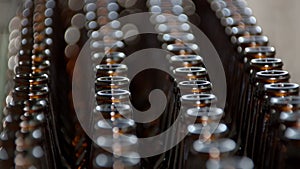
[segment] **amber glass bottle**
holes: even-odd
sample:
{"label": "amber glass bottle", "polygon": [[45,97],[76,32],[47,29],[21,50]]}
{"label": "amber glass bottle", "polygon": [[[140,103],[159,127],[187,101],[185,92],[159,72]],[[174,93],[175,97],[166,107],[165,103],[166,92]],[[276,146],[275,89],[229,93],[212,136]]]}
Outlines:
{"label": "amber glass bottle", "polygon": [[268,71],[263,71],[257,72],[254,78],[252,78],[251,83],[252,91],[253,91],[250,96],[249,103],[246,109],[247,109],[249,113],[249,117],[247,123],[248,123],[246,139],[246,148],[250,157],[253,157],[255,151],[254,147],[254,141],[256,137],[255,132],[256,132],[259,113],[262,109],[264,101],[264,85],[267,84],[283,82],[288,82],[290,77],[289,73],[287,71],[279,70],[266,70]]}

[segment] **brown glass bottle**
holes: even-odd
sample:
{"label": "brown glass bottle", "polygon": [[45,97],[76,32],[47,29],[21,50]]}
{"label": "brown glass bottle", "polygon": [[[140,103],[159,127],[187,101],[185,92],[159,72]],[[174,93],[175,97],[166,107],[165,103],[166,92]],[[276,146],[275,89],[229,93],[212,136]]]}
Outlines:
{"label": "brown glass bottle", "polygon": [[24,114],[21,118],[22,122],[20,124],[21,130],[15,135],[17,136],[16,143],[16,157],[15,155],[16,168],[21,168],[25,166],[30,167],[30,166],[47,169],[48,168],[54,168],[55,165],[51,165],[55,162],[54,161],[52,154],[54,151],[52,145],[49,127],[49,121],[48,107],[47,100],[39,99],[30,100],[26,101],[24,109]]}
{"label": "brown glass bottle", "polygon": [[95,86],[96,86],[95,91],[97,92],[101,90],[116,89],[121,89],[128,90],[129,88],[129,79],[125,77],[121,76],[114,76],[110,77],[106,76],[107,77],[100,77],[96,79]]}
{"label": "brown glass bottle", "polygon": [[268,42],[268,38],[267,36],[259,35],[253,35],[251,36],[247,36],[239,37],[237,41],[237,45],[239,46],[238,49],[239,52],[243,52],[244,51],[246,47],[252,47],[263,46],[267,46],[269,41]]}
{"label": "brown glass bottle", "polygon": [[240,37],[244,36],[257,35],[261,35],[262,33],[262,28],[260,26],[254,25],[256,26],[240,26],[230,27],[226,27],[225,32],[226,32],[228,36],[229,34],[231,37],[231,41],[234,45],[235,44],[237,43],[237,39]]}
{"label": "brown glass bottle", "polygon": [[299,129],[299,121],[298,124],[296,126],[287,128],[281,140],[282,140],[283,145],[282,143],[280,154],[280,157],[276,167],[280,169],[284,169],[283,168],[287,169],[291,169],[295,168],[296,165],[297,167],[300,159],[299,153],[300,147],[299,140],[300,142],[299,134],[300,130]]}
{"label": "brown glass bottle", "polygon": [[[201,94],[193,94],[183,95],[181,98],[182,105],[181,109],[182,113],[182,120],[184,120],[180,127],[184,128],[183,130],[189,130],[188,126],[192,127],[195,123],[201,126],[202,122],[205,123],[206,115],[210,114],[212,117],[216,117],[216,121],[217,121],[222,117],[223,113],[222,109],[213,108],[216,101],[216,97],[214,95],[210,94],[203,94],[199,93]],[[179,155],[176,159],[178,158],[178,166],[183,167],[183,169],[186,165],[186,160],[188,160],[189,148],[192,140],[195,140],[192,133],[189,133],[191,137],[185,137],[185,138],[177,147],[179,148],[175,152],[179,153]],[[213,119],[209,119],[210,122],[213,122]],[[173,136],[170,138],[175,137],[177,136]],[[182,129],[179,129],[180,132]]]}
{"label": "brown glass bottle", "polygon": [[206,69],[202,67],[179,67],[181,68],[176,68],[174,72],[175,74],[176,79],[179,83],[181,81],[194,80],[208,80],[209,82],[209,78]]}
{"label": "brown glass bottle", "polygon": [[127,69],[128,69],[126,65],[122,64],[110,64],[112,65],[108,64],[109,65],[105,64],[101,64],[96,66],[96,73],[97,71],[96,77],[114,76],[126,76]]}
{"label": "brown glass bottle", "polygon": [[273,125],[272,119],[276,118],[279,119],[279,117],[272,117],[273,114],[271,114],[270,107],[270,99],[273,97],[285,97],[294,95],[298,95],[299,91],[299,85],[292,83],[275,83],[273,84],[266,84],[265,87],[264,106],[259,114],[258,120],[257,123],[257,127],[255,135],[256,135],[255,145],[257,150],[258,150],[256,156],[260,156],[261,157],[254,160],[258,160],[256,162],[257,166],[264,167],[270,167],[267,165],[263,165],[268,163],[267,158],[266,147],[266,146],[270,144],[270,143],[267,138],[268,138],[269,133],[272,132],[273,128],[270,128],[270,125]]}
{"label": "brown glass bottle", "polygon": [[288,96],[286,97],[274,97],[270,99],[271,106],[270,111],[272,116],[271,117],[272,122],[270,126],[272,129],[268,136],[268,140],[266,141],[270,144],[268,144],[266,154],[269,158],[266,159],[266,162],[269,162],[264,166],[267,166],[271,168],[277,168],[282,165],[278,165],[280,162],[280,152],[283,145],[282,146],[282,141],[279,139],[283,138],[284,132],[285,131],[287,127],[291,127],[296,126],[299,115],[298,111],[300,107],[300,100],[299,96]]}
{"label": "brown glass bottle", "polygon": [[183,81],[179,82],[178,86],[180,90],[181,95],[192,94],[201,94],[199,93],[206,94],[211,94],[212,85],[211,82],[203,80],[193,80],[189,81]]}
{"label": "brown glass bottle", "polygon": [[254,153],[257,151],[254,149],[255,145],[256,135],[255,135],[257,128],[257,126],[258,118],[263,107],[264,103],[264,85],[267,84],[277,83],[284,82],[288,82],[290,77],[289,73],[287,71],[279,70],[266,70],[268,71],[263,71],[257,72],[255,76],[254,81],[253,91],[250,97],[249,102],[247,109],[250,114],[250,117],[248,121],[248,126],[247,131],[248,131],[246,147],[249,155],[250,157],[254,157]]}
{"label": "brown glass bottle", "polygon": [[178,43],[174,44],[171,44],[166,46],[166,50],[174,54],[175,55],[194,55],[198,54],[196,53],[199,49],[198,45],[193,43]]}
{"label": "brown glass bottle", "polygon": [[[241,95],[248,90],[244,90],[247,86],[248,76],[247,78],[248,73],[248,69],[251,59],[259,58],[274,57],[275,53],[275,49],[273,47],[265,46],[268,42],[267,38],[262,42],[256,41],[253,34],[253,39],[249,38],[238,45],[242,49],[235,59],[231,62],[226,63],[228,71],[230,72],[228,76],[228,84],[230,87],[228,92],[235,93],[237,88],[241,90],[240,91]],[[230,126],[233,130],[232,135],[237,138],[239,128],[239,124],[234,124],[237,122],[236,118],[241,115],[239,105],[235,103],[240,103],[242,96],[236,96],[235,94],[231,94],[228,100],[228,105],[224,108],[227,113],[225,119]],[[246,38],[246,36],[239,38]],[[240,113],[234,113],[238,111]],[[260,37],[263,39],[265,37]],[[249,36],[252,37],[252,35]],[[234,64],[234,66],[231,65]]]}
{"label": "brown glass bottle", "polygon": [[170,58],[172,68],[174,69],[180,67],[204,67],[203,60],[203,58],[201,56],[197,55],[175,55]]}
{"label": "brown glass bottle", "polygon": [[[251,113],[247,107],[250,100],[251,93],[253,92],[253,88],[251,87],[253,84],[251,79],[253,79],[255,75],[258,71],[269,70],[278,70],[282,69],[283,64],[281,60],[276,58],[259,58],[257,59],[252,59],[244,69],[245,69],[245,74],[243,75],[243,79],[241,91],[240,90],[241,95],[241,99],[239,103],[240,106],[238,106],[238,112],[240,112],[240,116],[237,116],[237,121],[240,121],[240,123],[237,123],[238,127],[238,131],[239,139],[241,139],[241,144],[245,145],[245,141],[247,133],[247,126],[248,122],[247,122],[250,117],[250,113]],[[263,54],[254,54],[255,56],[260,57],[265,57],[265,55]],[[242,153],[244,150],[242,146],[242,148]],[[254,55],[250,55],[249,57],[250,57]]]}

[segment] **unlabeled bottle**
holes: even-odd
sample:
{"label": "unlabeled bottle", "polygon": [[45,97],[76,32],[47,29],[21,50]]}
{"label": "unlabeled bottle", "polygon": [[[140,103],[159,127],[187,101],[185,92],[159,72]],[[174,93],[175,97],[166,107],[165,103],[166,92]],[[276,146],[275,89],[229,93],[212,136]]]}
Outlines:
{"label": "unlabeled bottle", "polygon": [[254,146],[256,146],[257,152],[255,156],[259,156],[259,158],[255,158],[256,162],[256,165],[262,167],[262,168],[266,167],[270,167],[269,166],[264,164],[268,164],[268,163],[267,159],[270,158],[266,155],[268,155],[266,151],[266,146],[270,144],[271,143],[267,140],[268,136],[274,129],[270,127],[273,123],[272,119],[276,119],[275,118],[279,119],[278,115],[274,117],[273,114],[270,109],[270,101],[272,97],[282,97],[293,96],[298,95],[299,91],[299,86],[298,84],[290,83],[276,83],[272,84],[266,84],[264,88],[265,88],[264,105],[259,113],[258,118],[256,130],[256,138]]}
{"label": "unlabeled bottle", "polygon": [[96,66],[96,77],[114,76],[126,76],[126,73],[128,69],[126,65],[122,64],[101,64]]}
{"label": "unlabeled bottle", "polygon": [[[268,70],[278,70],[282,69],[283,64],[281,60],[276,58],[273,58],[265,57],[271,54],[271,57],[274,53],[272,52],[270,52],[264,53],[255,53],[249,54],[247,60],[251,62],[249,62],[245,63],[248,65],[245,65],[244,70],[243,78],[241,86],[240,94],[241,99],[239,101],[239,105],[235,107],[239,110],[236,112],[241,112],[236,117],[237,126],[238,138],[239,139],[241,140],[241,144],[244,146],[247,133],[247,128],[248,122],[247,122],[250,117],[250,113],[248,108],[247,110],[247,106],[250,100],[251,93],[253,92],[252,84],[253,84],[251,79],[254,79],[255,74],[259,71]],[[241,149],[241,153],[245,153],[244,148],[242,145]],[[253,57],[262,57],[250,60]]]}
{"label": "unlabeled bottle", "polygon": [[290,77],[289,73],[287,71],[279,70],[266,70],[268,71],[263,71],[257,72],[254,79],[252,79],[252,92],[250,96],[249,103],[246,109],[249,114],[247,132],[246,142],[246,146],[248,153],[250,157],[254,157],[254,153],[257,151],[254,149],[255,145],[256,135],[255,135],[257,127],[258,118],[262,109],[264,105],[264,85],[267,84],[277,83],[284,82],[288,82]]}
{"label": "unlabeled bottle", "polygon": [[211,82],[203,80],[192,80],[190,81],[183,81],[179,82],[178,86],[180,90],[181,95],[192,94],[211,94],[212,86]]}
{"label": "unlabeled bottle", "polygon": [[[196,123],[196,124],[201,125],[201,124],[206,125],[205,119],[206,120],[208,120],[207,116],[210,115],[212,118],[209,119],[210,122],[213,123],[213,119],[214,117],[217,122],[222,117],[223,113],[224,112],[220,109],[214,108],[216,100],[216,97],[212,94],[203,94],[199,93],[201,94],[194,94],[182,95],[181,100],[182,104],[180,112],[181,111],[183,123],[179,126],[179,131],[186,131],[187,129],[187,134],[189,134],[189,127],[188,126],[192,127],[192,125]],[[181,141],[177,147],[176,153],[179,153],[178,160],[178,166],[182,167],[186,167],[186,159],[187,161],[189,152],[189,148],[191,143],[192,137],[187,137],[182,141]],[[176,134],[175,136],[170,137],[172,138],[173,137],[177,138]],[[190,133],[192,136],[193,134]],[[183,133],[178,133],[181,134]]]}
{"label": "unlabeled bottle", "polygon": [[129,90],[129,79],[125,77],[121,76],[111,76],[113,77],[107,76],[103,76],[105,77],[100,77],[96,78],[95,87],[95,91],[97,92],[103,90],[111,90],[118,89]]}
{"label": "unlabeled bottle", "polygon": [[175,77],[178,82],[190,80],[208,80],[209,82],[209,78],[206,69],[202,67],[179,67],[174,70]]}

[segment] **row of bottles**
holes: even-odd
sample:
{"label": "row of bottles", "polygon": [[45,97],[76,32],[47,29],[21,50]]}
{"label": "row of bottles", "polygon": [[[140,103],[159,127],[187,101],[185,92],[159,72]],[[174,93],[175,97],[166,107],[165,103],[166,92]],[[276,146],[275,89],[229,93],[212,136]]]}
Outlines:
{"label": "row of bottles", "polygon": [[[237,52],[236,58],[232,58],[236,64],[230,68],[232,73],[231,79],[235,82],[234,87],[241,90],[234,95],[233,94],[227,109],[235,114],[230,116],[232,127],[235,132],[233,136],[240,144],[239,154],[247,155],[254,160],[256,168],[296,168],[294,160],[299,159],[296,154],[289,153],[285,148],[289,145],[293,149],[297,149],[297,129],[294,127],[293,140],[287,136],[291,129],[285,123],[282,117],[286,115],[294,118],[293,121],[298,121],[298,117],[293,115],[298,112],[287,108],[287,104],[297,105],[299,90],[299,85],[294,83],[289,82],[290,76],[288,72],[282,69],[283,65],[281,59],[275,58],[275,48],[268,45],[269,41],[267,36],[263,35],[261,27],[256,24],[256,18],[252,16],[252,12],[245,1],[239,0],[234,1],[212,0],[210,3],[212,10],[214,10],[221,23],[225,28],[225,32],[229,37]],[[284,102],[279,103],[278,100],[285,100]],[[293,127],[298,125],[294,124]]]}
{"label": "row of bottles", "polygon": [[51,112],[49,94],[50,96],[50,89],[49,85],[51,80],[50,69],[50,61],[52,56],[53,44],[52,18],[55,5],[55,1],[34,0],[34,1],[29,0],[23,3],[21,12],[17,16],[13,18],[10,24],[12,28],[10,34],[10,43],[14,45],[9,47],[9,55],[11,55],[8,62],[9,68],[9,74],[13,77],[10,91],[6,99],[6,105],[4,112],[3,127],[1,133],[1,167],[6,168],[57,168],[55,155],[57,155],[56,147],[54,143],[53,116]]}
{"label": "row of bottles", "polygon": [[[10,79],[7,83],[8,96],[6,97],[0,136],[0,168],[64,168],[131,169],[174,168],[178,169],[221,168],[295,168],[299,154],[299,85],[289,82],[290,76],[283,68],[282,60],[275,57],[275,48],[269,45],[269,38],[262,34],[262,28],[256,24],[256,19],[245,0],[207,0],[200,3],[192,0],[68,0],[23,0],[17,15],[10,22],[8,73]],[[212,79],[205,60],[208,56],[200,55],[201,51],[206,49],[199,44],[194,27],[200,25],[205,16],[198,5],[203,3],[211,9],[223,29],[227,39],[234,51],[231,55],[221,55],[221,59],[226,76],[227,94],[225,109],[221,108]],[[156,62],[165,62],[163,71],[153,68],[147,69],[132,77],[132,65],[128,60],[135,52],[148,48],[155,48],[165,51]],[[147,11],[150,18],[141,18],[149,21],[156,33],[143,34],[138,33],[144,25],[122,22],[122,17]],[[162,113],[154,120],[144,123],[139,118],[141,112],[151,113],[151,109],[158,111],[156,102],[165,102],[159,98],[152,98],[151,94],[156,89],[160,89],[165,96],[167,101]],[[140,140],[144,138],[152,138],[166,132],[171,128],[173,132],[166,135],[164,140],[152,140],[152,145],[144,145]],[[157,151],[161,149],[166,151],[150,156],[143,155],[150,149]],[[147,63],[154,63],[151,56],[139,56],[145,58]],[[87,91],[76,91],[82,86],[89,86]],[[84,113],[78,114],[79,109]]]}
{"label": "row of bottles", "polygon": [[[170,70],[174,73],[174,77],[181,94],[180,100],[181,106],[178,117],[182,122],[180,123],[179,130],[187,134],[185,138],[176,146],[173,152],[176,156],[171,156],[171,161],[175,160],[174,165],[170,168],[212,168],[230,166],[234,168],[253,168],[252,160],[246,157],[235,156],[237,145],[235,141],[229,138],[229,133],[227,125],[220,120],[224,117],[224,113],[222,109],[216,107],[217,97],[212,93],[213,85],[210,81],[209,75],[206,69],[203,58],[198,54],[201,49],[201,45],[197,44],[193,32],[190,17],[194,13],[182,13],[180,9],[184,9],[180,1],[170,1],[169,7],[167,2],[163,2],[150,1],[151,6],[150,9],[155,9],[158,5],[162,11],[153,13],[159,17],[160,15],[165,16],[167,21],[163,23],[158,23],[155,27],[160,28],[164,24],[168,27],[164,30],[159,30],[164,43],[161,48],[165,48],[174,55],[166,56],[170,61]],[[171,14],[178,18],[177,24],[173,18],[163,14]]]}

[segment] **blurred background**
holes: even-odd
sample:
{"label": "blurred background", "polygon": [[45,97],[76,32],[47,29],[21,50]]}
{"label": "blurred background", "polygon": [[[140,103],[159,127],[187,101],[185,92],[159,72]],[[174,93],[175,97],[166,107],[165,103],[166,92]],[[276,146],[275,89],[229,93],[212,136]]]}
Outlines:
{"label": "blurred background", "polygon": [[[0,97],[1,103],[3,103],[4,96],[6,95],[6,87],[5,87],[7,75],[6,73],[7,67],[7,62],[8,58],[7,54],[8,50],[8,39],[9,35],[8,26],[10,19],[15,15],[17,8],[18,4],[22,1],[18,0],[0,0]],[[0,104],[0,109],[2,112],[2,109],[4,105]],[[0,118],[2,114],[3,113],[0,113]]]}
{"label": "blurred background", "polygon": [[[300,48],[300,31],[298,30],[300,27],[300,0],[290,0],[286,1],[280,0],[247,0],[248,4],[253,10],[255,16],[257,17],[258,25],[262,26],[265,35],[269,36],[271,45],[275,46],[277,50],[277,57],[281,58],[285,64],[284,68],[291,73],[292,77],[292,82],[300,83],[300,58],[297,50]],[[0,69],[0,99],[2,100],[4,95],[5,83],[7,64],[8,28],[9,20],[15,15],[18,5],[22,2],[19,0],[0,0]]]}

